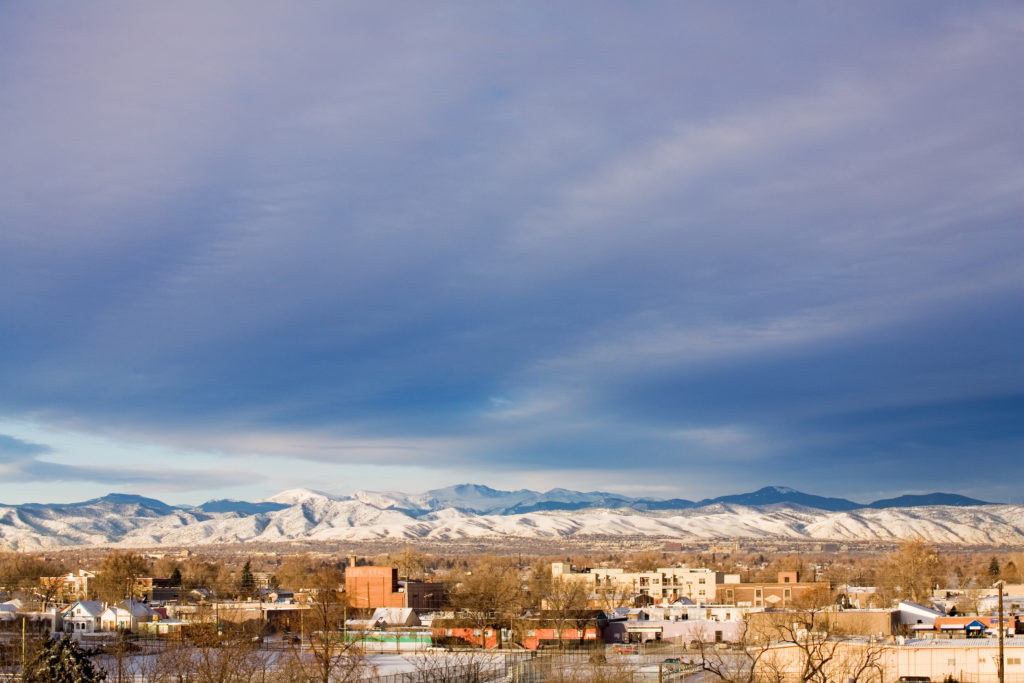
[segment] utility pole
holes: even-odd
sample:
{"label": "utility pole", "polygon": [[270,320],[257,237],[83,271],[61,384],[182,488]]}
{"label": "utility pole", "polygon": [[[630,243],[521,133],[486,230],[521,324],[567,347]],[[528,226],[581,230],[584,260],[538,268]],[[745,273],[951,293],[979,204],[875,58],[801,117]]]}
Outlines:
{"label": "utility pole", "polygon": [[998,625],[999,649],[998,677],[999,683],[1005,683],[1004,677],[1005,673],[1004,643],[1003,602],[1003,589],[1006,581],[1000,580],[994,584],[998,590],[998,615],[999,627]]}

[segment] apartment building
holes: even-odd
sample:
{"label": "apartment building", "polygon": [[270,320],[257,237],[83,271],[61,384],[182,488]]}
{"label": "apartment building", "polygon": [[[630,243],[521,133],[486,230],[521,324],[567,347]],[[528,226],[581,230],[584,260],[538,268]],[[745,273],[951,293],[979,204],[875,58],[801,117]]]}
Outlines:
{"label": "apartment building", "polygon": [[657,602],[673,602],[684,597],[696,603],[713,603],[722,587],[739,584],[739,574],[730,574],[702,568],[676,567],[659,568],[651,572],[628,572],[621,568],[597,568],[575,571],[570,564],[562,562],[552,563],[552,578],[558,580],[584,581],[592,593],[615,595],[645,595]]}

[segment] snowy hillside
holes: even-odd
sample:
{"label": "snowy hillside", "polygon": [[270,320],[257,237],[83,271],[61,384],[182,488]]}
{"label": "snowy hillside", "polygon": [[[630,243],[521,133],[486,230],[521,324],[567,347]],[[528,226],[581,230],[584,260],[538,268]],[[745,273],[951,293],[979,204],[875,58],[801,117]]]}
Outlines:
{"label": "snowy hillside", "polygon": [[[681,539],[772,538],[796,540],[887,541],[920,537],[936,543],[1024,545],[1024,505],[975,505],[875,508],[866,506],[847,510],[817,509],[789,502],[755,505],[720,502],[676,509],[651,509],[650,501],[637,501],[634,509],[627,498],[606,494],[554,490],[543,494],[530,491],[506,492],[466,485],[410,496],[404,494],[360,492],[351,496],[337,496],[305,489],[287,491],[260,502],[216,501],[196,507],[173,507],[156,500],[118,494],[77,504],[0,506],[0,548],[30,550],[35,548],[104,545],[131,547],[239,542],[322,541],[399,539],[448,540],[503,537],[548,538],[575,536],[649,536]],[[765,499],[764,489],[748,496]],[[566,509],[544,509],[562,504]],[[600,504],[610,500],[615,507]]]}

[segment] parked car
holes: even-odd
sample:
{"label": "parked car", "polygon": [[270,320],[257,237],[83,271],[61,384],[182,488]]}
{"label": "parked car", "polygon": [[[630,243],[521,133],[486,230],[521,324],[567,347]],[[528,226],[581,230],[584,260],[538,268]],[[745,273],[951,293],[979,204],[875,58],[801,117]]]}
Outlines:
{"label": "parked car", "polygon": [[617,653],[628,654],[637,654],[639,650],[637,645],[633,644],[617,644],[613,646],[613,652]]}
{"label": "parked car", "polygon": [[665,671],[672,671],[679,670],[688,664],[683,661],[681,657],[671,657],[662,661],[662,669]]}

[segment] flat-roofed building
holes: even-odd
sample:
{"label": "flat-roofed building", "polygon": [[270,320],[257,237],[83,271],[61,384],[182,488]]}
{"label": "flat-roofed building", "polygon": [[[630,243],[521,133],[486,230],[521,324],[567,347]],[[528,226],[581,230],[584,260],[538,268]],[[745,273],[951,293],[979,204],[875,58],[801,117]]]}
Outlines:
{"label": "flat-roofed building", "polygon": [[399,581],[397,568],[369,566],[349,566],[345,573],[345,587],[346,599],[349,606],[362,609],[391,608],[409,608],[423,610],[438,609],[443,605],[444,595],[443,584],[431,582],[411,581]]}

